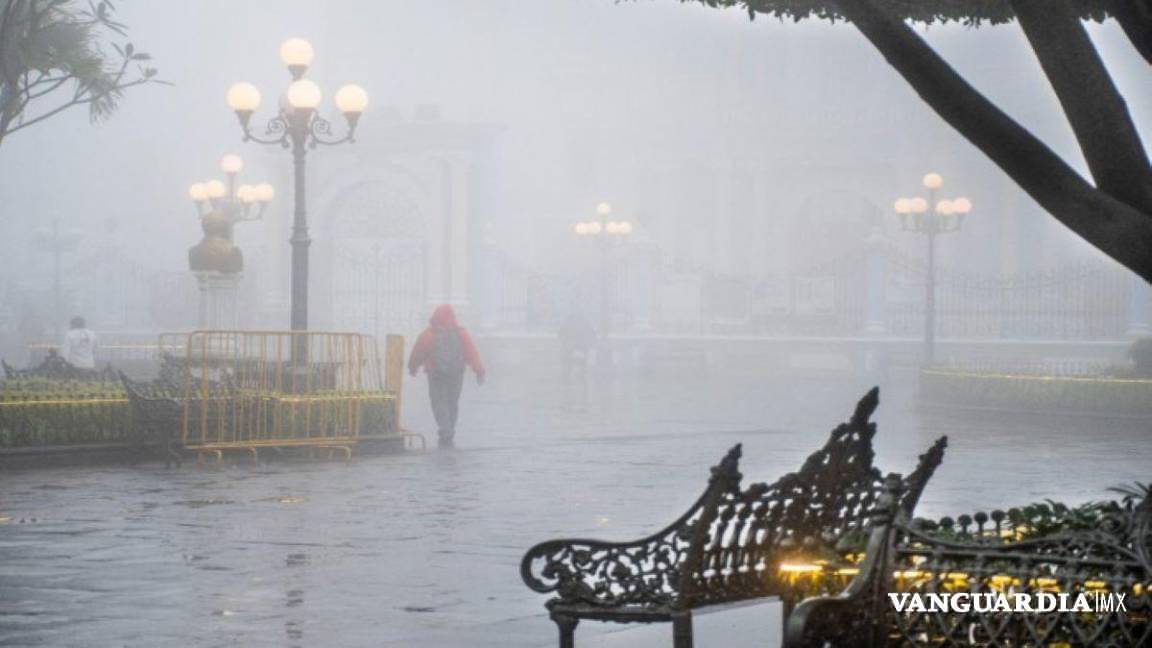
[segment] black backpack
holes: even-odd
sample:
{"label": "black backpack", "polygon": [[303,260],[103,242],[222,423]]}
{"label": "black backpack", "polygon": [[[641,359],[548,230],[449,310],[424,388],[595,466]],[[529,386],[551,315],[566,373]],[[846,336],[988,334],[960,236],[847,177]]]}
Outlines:
{"label": "black backpack", "polygon": [[436,329],[431,356],[433,371],[439,375],[452,376],[462,374],[465,369],[465,357],[460,332],[456,329]]}

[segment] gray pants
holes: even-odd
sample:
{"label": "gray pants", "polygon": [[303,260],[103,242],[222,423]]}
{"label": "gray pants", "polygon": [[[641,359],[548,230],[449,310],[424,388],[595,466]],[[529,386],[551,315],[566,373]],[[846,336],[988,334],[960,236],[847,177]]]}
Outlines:
{"label": "gray pants", "polygon": [[454,438],[456,425],[458,417],[459,403],[464,377],[464,373],[449,375],[433,372],[429,372],[428,379],[430,400],[434,417],[438,427],[439,438],[441,442],[450,444]]}

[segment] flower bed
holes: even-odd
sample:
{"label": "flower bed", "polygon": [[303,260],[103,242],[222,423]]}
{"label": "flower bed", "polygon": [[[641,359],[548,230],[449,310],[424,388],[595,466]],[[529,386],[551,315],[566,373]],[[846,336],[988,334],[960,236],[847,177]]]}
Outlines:
{"label": "flower bed", "polygon": [[929,403],[988,409],[1055,413],[1080,413],[1143,417],[1152,416],[1152,379],[1080,376],[1038,375],[1019,373],[1004,373],[932,368],[922,370],[920,376],[920,398]]}
{"label": "flower bed", "polygon": [[32,379],[4,381],[0,388],[0,447],[6,447],[127,442],[132,430],[128,399],[122,388],[114,383],[93,383]]}
{"label": "flower bed", "polygon": [[[0,448],[81,444],[123,443],[132,442],[133,429],[129,401],[121,385],[114,383],[97,383],[30,379],[0,381]],[[395,396],[385,392],[325,392],[312,395],[307,399],[321,403],[325,414],[339,413],[348,409],[344,402],[351,401],[360,408],[359,433],[364,436],[398,436],[395,412]],[[309,432],[301,427],[324,422],[320,420],[307,421],[299,416],[292,404],[300,398],[288,396],[275,407],[269,409],[269,421],[296,431],[297,436],[307,437]],[[264,395],[267,400],[276,401],[274,396]],[[239,399],[248,403],[252,399]]]}

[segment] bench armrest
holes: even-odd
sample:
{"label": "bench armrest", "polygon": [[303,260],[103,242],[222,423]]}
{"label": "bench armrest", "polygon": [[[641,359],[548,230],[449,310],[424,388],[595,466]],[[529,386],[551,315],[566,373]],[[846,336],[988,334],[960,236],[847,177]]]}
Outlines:
{"label": "bench armrest", "polygon": [[630,605],[660,606],[672,603],[689,592],[691,584],[682,582],[682,573],[692,573],[698,564],[703,543],[714,520],[718,502],[725,494],[738,492],[741,478],[738,468],[741,446],[737,443],[712,470],[708,486],[691,507],[669,526],[645,538],[628,542],[610,542],[588,539],[558,539],[537,544],[526,553],[521,562],[521,576],[526,585],[538,593],[557,593],[556,602],[589,605],[609,608]]}
{"label": "bench armrest", "polygon": [[521,577],[530,588],[541,593],[556,592],[559,602],[607,607],[617,607],[631,604],[660,605],[669,603],[676,597],[679,569],[690,547],[691,535],[670,527],[659,535],[632,542],[608,542],[584,539],[561,539],[540,543],[527,552],[521,561]]}
{"label": "bench armrest", "polygon": [[807,648],[816,646],[875,645],[876,633],[880,627],[880,606],[886,604],[883,593],[887,588],[887,579],[895,520],[899,511],[903,485],[900,474],[889,474],[885,479],[884,490],[871,514],[873,524],[870,531],[864,558],[857,574],[840,594],[813,597],[803,600],[786,619],[783,646],[787,648]]}

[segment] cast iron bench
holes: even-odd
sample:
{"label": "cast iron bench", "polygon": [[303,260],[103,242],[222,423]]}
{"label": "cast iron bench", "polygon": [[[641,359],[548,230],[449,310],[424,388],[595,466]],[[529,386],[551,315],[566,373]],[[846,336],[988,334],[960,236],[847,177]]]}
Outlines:
{"label": "cast iron bench", "polygon": [[13,380],[43,379],[61,381],[108,382],[115,382],[117,378],[117,373],[110,364],[101,369],[88,369],[75,366],[56,353],[55,349],[49,349],[48,354],[39,365],[22,369],[17,369],[9,365],[6,361],[0,360],[6,378]]}
{"label": "cast iron bench", "polygon": [[[786,622],[785,647],[859,646],[864,647],[923,645],[1010,648],[1053,646],[1152,646],[1152,498],[1125,497],[1089,528],[1053,532],[1020,541],[1009,515],[999,511],[959,517],[959,526],[945,518],[940,525],[901,517],[898,504],[902,483],[892,479],[876,510],[876,521],[860,571],[839,595],[815,597],[802,602]],[[1059,612],[1006,612],[972,607],[967,611],[898,610],[887,594],[939,594],[956,592],[1027,594],[1051,593],[1088,594],[1093,601],[1095,593],[1123,593],[1126,611]]]}
{"label": "cast iron bench", "polygon": [[183,407],[179,401],[179,394],[168,384],[164,382],[143,383],[131,380],[121,371],[119,377],[129,401],[137,459],[144,453],[149,445],[156,445],[163,451],[166,469],[174,462],[179,466],[182,462],[178,441],[183,413]]}
{"label": "cast iron bench", "polygon": [[228,397],[235,391],[230,382],[211,381],[203,385],[197,383],[183,365],[170,356],[165,355],[159,376],[151,382],[134,381],[122,372],[118,372],[119,379],[127,396],[130,408],[136,459],[141,458],[149,446],[156,446],[163,452],[166,469],[174,463],[179,467],[182,463],[182,429],[185,412],[184,402],[190,402],[194,411],[213,398]]}
{"label": "cast iron bench", "polygon": [[[672,622],[675,647],[686,648],[692,646],[692,610],[703,606],[775,596],[783,600],[786,615],[798,593],[778,567],[792,556],[822,552],[837,561],[868,539],[869,515],[882,491],[883,478],[872,464],[875,424],[869,420],[878,403],[878,389],[873,389],[860,401],[851,420],[836,428],[823,448],[811,455],[798,472],[786,475],[773,484],[757,483],[742,490],[738,464],[742,446],[734,446],[713,470],[707,487],[697,501],[670,526],[648,537],[628,543],[580,539],[551,540],[534,546],[521,560],[521,577],[533,591],[556,594],[546,603],[551,619],[558,625],[561,648],[574,647],[574,631],[580,619],[629,623]],[[906,484],[899,506],[909,516],[929,478],[942,460],[947,438],[942,437],[923,456]]]}

